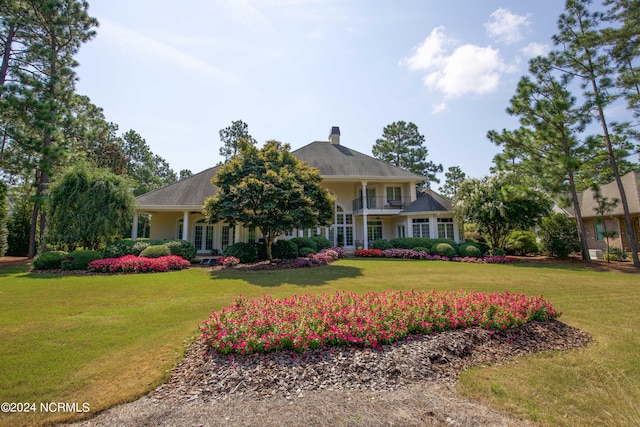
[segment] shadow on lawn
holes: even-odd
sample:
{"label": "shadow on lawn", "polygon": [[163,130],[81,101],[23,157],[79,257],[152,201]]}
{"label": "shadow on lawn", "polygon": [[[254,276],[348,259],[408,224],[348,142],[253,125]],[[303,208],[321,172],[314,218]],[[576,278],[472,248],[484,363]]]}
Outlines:
{"label": "shadow on lawn", "polygon": [[332,281],[347,278],[354,278],[362,275],[361,269],[355,267],[336,265],[332,265],[304,268],[298,268],[264,271],[217,270],[212,271],[210,275],[213,280],[222,279],[240,279],[257,286],[268,287],[274,287],[289,284],[300,286],[319,286],[324,285]]}

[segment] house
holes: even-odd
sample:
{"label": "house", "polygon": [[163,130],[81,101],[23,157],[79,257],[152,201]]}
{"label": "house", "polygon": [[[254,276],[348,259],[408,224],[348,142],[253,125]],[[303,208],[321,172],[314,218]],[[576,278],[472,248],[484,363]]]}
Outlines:
{"label": "house", "polygon": [[[319,170],[323,179],[322,183],[335,197],[335,220],[331,226],[302,230],[293,230],[280,238],[321,235],[348,250],[354,250],[358,244],[367,249],[370,241],[381,238],[414,237],[446,238],[459,241],[458,229],[450,202],[434,192],[427,190],[417,190],[416,184],[425,180],[423,176],[407,171],[351,149],[341,144],[339,127],[333,127],[328,141],[316,141],[292,152],[298,159]],[[216,166],[175,183],[137,197],[137,205],[132,232],[132,239],[136,237],[139,213],[151,214],[150,238],[159,240],[180,238],[193,242],[199,254],[208,254],[237,242],[255,242],[260,239],[259,230],[239,226],[233,227],[225,223],[208,224],[202,212],[204,200],[218,190],[210,183],[220,166]]]}
{"label": "house", "polygon": [[[616,236],[608,239],[611,247],[617,247],[625,251],[630,251],[630,243],[627,235],[623,209],[621,203],[604,215],[604,225],[601,218],[596,212],[597,204],[594,198],[594,193],[591,189],[578,193],[581,214],[583,219],[589,249],[595,251],[599,250],[606,251],[606,241],[603,234],[606,226],[606,231],[614,231]],[[621,177],[631,216],[636,238],[640,247],[640,172],[634,171]],[[601,186],[601,195],[611,202],[614,198],[620,200],[620,193],[615,181]],[[575,217],[573,209],[565,210],[571,217]]]}

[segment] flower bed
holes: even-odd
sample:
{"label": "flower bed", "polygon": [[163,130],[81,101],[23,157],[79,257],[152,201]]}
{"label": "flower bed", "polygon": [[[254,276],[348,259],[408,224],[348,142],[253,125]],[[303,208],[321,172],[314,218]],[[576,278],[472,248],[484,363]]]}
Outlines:
{"label": "flower bed", "polygon": [[413,259],[451,261],[457,262],[478,263],[503,264],[513,262],[515,259],[502,256],[472,257],[461,257],[459,256],[449,257],[436,254],[429,254],[424,251],[417,251],[410,249],[388,249],[384,250],[374,249],[369,249],[365,250],[355,250],[355,257],[365,257],[390,258]]}
{"label": "flower bed", "polygon": [[415,291],[408,292],[392,291],[359,295],[342,291],[331,295],[303,295],[279,300],[266,296],[260,299],[250,300],[238,297],[233,304],[211,314],[201,328],[202,336],[212,349],[223,354],[235,353],[242,354],[280,350],[293,350],[301,352],[307,349],[343,345],[377,348],[415,333],[425,334],[452,329],[477,326],[489,329],[504,329],[531,321],[543,321],[557,318],[561,313],[540,297],[532,297],[521,294],[501,293],[479,293],[471,291],[462,291],[446,293]]}
{"label": "flower bed", "polygon": [[135,273],[158,272],[163,272],[171,270],[181,270],[190,266],[190,262],[179,256],[173,255],[156,258],[139,257],[134,255],[127,255],[119,258],[109,258],[92,261],[88,266],[89,271],[95,272],[112,273]]}

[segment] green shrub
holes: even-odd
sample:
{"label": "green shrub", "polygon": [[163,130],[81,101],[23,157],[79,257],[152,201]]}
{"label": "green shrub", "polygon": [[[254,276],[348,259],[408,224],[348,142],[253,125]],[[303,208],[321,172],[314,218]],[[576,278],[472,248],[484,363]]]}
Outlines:
{"label": "green shrub", "polygon": [[431,252],[430,248],[424,247],[416,247],[412,249],[415,251],[421,252],[420,251],[424,252],[428,254],[432,253]]}
{"label": "green shrub", "polygon": [[171,255],[171,251],[167,246],[163,245],[150,245],[140,252],[139,256],[143,257],[152,258],[159,258],[159,257]]}
{"label": "green shrub", "polygon": [[505,256],[505,252],[503,249],[499,248],[491,248],[489,252],[488,253],[489,256]]}
{"label": "green shrub", "polygon": [[144,250],[153,244],[148,241],[141,241],[139,240],[133,243],[131,250],[131,255],[140,256],[140,255]]}
{"label": "green shrub", "polygon": [[388,241],[384,239],[376,239],[369,243],[369,249],[378,249],[382,250],[391,249],[393,248],[393,245]]}
{"label": "green shrub", "polygon": [[315,249],[307,247],[303,247],[298,250],[298,255],[301,257],[306,257],[310,255],[311,254],[316,254],[317,252]]}
{"label": "green shrub", "polygon": [[34,269],[39,270],[45,270],[60,269],[63,258],[68,254],[64,251],[49,251],[41,254],[35,257],[34,262]]}
{"label": "green shrub", "polygon": [[[298,254],[298,249],[297,245],[293,242],[285,239],[282,239],[275,242],[272,247],[272,254],[273,258],[282,259],[293,259],[297,258]],[[265,259],[266,257],[266,251],[265,253]]]}
{"label": "green shrub", "polygon": [[[263,242],[259,242],[256,244],[257,258],[259,260],[265,260],[267,259],[267,255],[266,246]],[[272,246],[272,256],[274,256],[273,253],[275,242]],[[297,255],[297,245],[296,247],[296,257]]]}
{"label": "green shrub", "polygon": [[604,254],[604,259],[610,261],[623,261],[627,259],[627,253],[621,249],[617,247],[609,247],[609,252]]}
{"label": "green shrub", "polygon": [[450,244],[446,243],[436,243],[431,249],[431,250],[433,254],[437,254],[441,256],[445,256],[450,258],[456,255],[456,250]]}
{"label": "green shrub", "polygon": [[333,247],[333,243],[329,241],[329,240],[322,236],[315,236],[311,238],[315,243],[316,245],[316,250],[319,251]]}
{"label": "green shrub", "polygon": [[257,251],[254,245],[249,243],[243,242],[239,242],[232,245],[226,247],[223,251],[223,256],[233,256],[239,259],[241,263],[249,263],[255,261],[257,258]]}
{"label": "green shrub", "polygon": [[61,268],[64,270],[87,270],[89,262],[100,259],[104,258],[100,252],[92,250],[76,250],[78,251],[71,252],[64,256],[61,262]]}
{"label": "green shrub", "polygon": [[164,244],[164,246],[168,247],[170,251],[171,255],[176,255],[181,257],[187,260],[190,260],[194,258],[196,254],[196,250],[194,245],[190,242],[185,240],[174,240]]}
{"label": "green shrub", "polygon": [[529,231],[513,231],[510,235],[505,248],[507,254],[523,256],[529,254],[537,254],[539,251],[539,247],[536,241],[536,235]]}
{"label": "green shrub", "polygon": [[458,252],[459,255],[465,257],[482,257],[482,250],[474,243],[470,242],[466,242],[459,245]]}
{"label": "green shrub", "polygon": [[296,237],[288,240],[292,241],[291,242],[295,243],[298,248],[298,255],[301,248],[311,248],[315,250],[317,253],[318,249],[316,242],[311,238],[303,237]]}
{"label": "green shrub", "polygon": [[430,248],[433,244],[432,240],[427,238],[409,237],[403,238],[396,238],[389,240],[393,248],[400,249],[413,249],[416,247],[428,247]]}
{"label": "green shrub", "polygon": [[430,238],[410,237],[406,237],[404,238],[395,238],[388,241],[392,244],[393,248],[400,249],[414,249],[417,247],[422,247],[433,248],[433,246],[441,243],[445,243],[450,245],[456,252],[458,247],[456,242],[452,240],[448,239],[434,239]]}
{"label": "green shrub", "polygon": [[566,215],[558,213],[553,213],[547,217],[543,218],[540,225],[539,235],[541,239],[542,251],[550,255],[554,255],[561,259],[566,259],[570,254],[581,250],[581,245],[579,239],[575,221],[570,218]]}

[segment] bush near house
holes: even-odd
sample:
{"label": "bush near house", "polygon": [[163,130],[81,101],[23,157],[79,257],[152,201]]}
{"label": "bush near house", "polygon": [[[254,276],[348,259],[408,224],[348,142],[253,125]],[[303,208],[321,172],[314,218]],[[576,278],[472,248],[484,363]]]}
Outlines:
{"label": "bush near house", "polygon": [[62,259],[61,264],[61,268],[64,270],[87,270],[89,263],[96,260],[102,259],[103,257],[101,253],[97,251],[93,250],[76,250],[65,255]]}
{"label": "bush near house", "polygon": [[167,246],[163,245],[151,245],[146,248],[140,253],[139,257],[153,258],[157,258],[171,255],[171,251]]}
{"label": "bush near house", "polygon": [[369,243],[369,248],[372,249],[378,249],[382,250],[391,249],[395,247],[388,241],[384,239],[376,239]]}
{"label": "bush near house", "polygon": [[190,262],[178,256],[172,255],[164,256],[157,258],[150,258],[131,255],[117,258],[107,258],[93,261],[88,264],[88,269],[93,272],[114,273],[135,273],[158,272],[165,272],[171,270],[180,270],[190,267]]}
{"label": "bush near house", "polygon": [[324,237],[320,236],[315,236],[311,238],[316,244],[316,249],[318,252],[322,251],[326,249],[330,249],[333,245],[329,240]]}
{"label": "bush near house", "polygon": [[431,250],[433,254],[436,254],[441,256],[445,256],[451,258],[455,256],[456,255],[456,251],[453,246],[447,243],[438,243],[433,246]]}
{"label": "bush near house", "polygon": [[298,250],[298,255],[301,257],[307,257],[312,254],[316,254],[317,252],[316,250],[310,247],[303,247]]}
{"label": "bush near house", "polygon": [[300,249],[305,248],[310,248],[316,251],[317,252],[318,251],[318,247],[316,242],[311,238],[303,237],[295,237],[291,239],[289,239],[289,240],[294,243],[295,243],[298,248],[298,254],[300,257],[300,252],[299,254]]}
{"label": "bush near house", "polygon": [[39,255],[34,258],[34,269],[39,270],[44,270],[61,269],[61,265],[63,258],[67,255],[67,251],[49,251]]}
{"label": "bush near house", "polygon": [[253,244],[248,243],[244,242],[239,242],[225,248],[223,251],[223,256],[232,256],[237,258],[243,263],[248,263],[252,262],[256,260],[258,256],[256,248]]}
{"label": "bush near house", "polygon": [[483,255],[482,251],[478,245],[472,242],[466,242],[460,244],[458,250],[458,254],[463,257],[479,257]]}
{"label": "bush near house", "polygon": [[194,245],[190,242],[185,240],[173,240],[163,244],[170,250],[171,255],[176,255],[182,257],[183,259],[190,260],[194,258],[196,254],[196,250]]}
{"label": "bush near house", "polygon": [[518,255],[523,256],[529,254],[537,254],[539,251],[539,247],[536,241],[536,236],[533,232],[527,231],[515,231],[511,233],[507,242],[505,250],[508,255]]}
{"label": "bush near house", "polygon": [[[298,249],[297,245],[289,240],[281,239],[276,241],[273,245],[272,252],[273,257],[279,259],[294,259],[298,257]],[[265,255],[264,259],[266,259],[266,250]]]}

